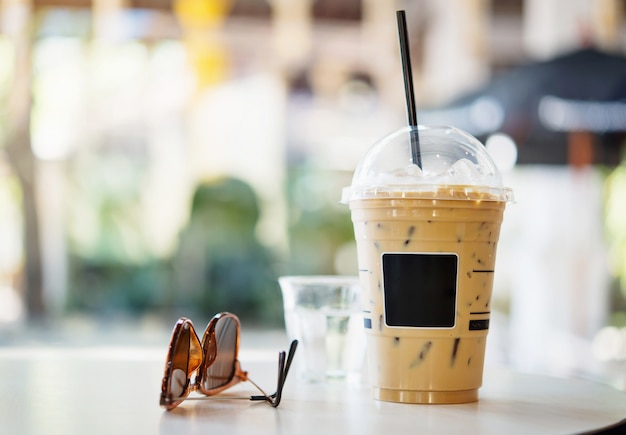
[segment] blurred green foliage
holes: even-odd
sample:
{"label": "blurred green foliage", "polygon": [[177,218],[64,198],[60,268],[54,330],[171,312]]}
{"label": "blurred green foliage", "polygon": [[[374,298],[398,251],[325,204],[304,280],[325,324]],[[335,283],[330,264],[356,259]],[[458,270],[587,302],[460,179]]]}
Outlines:
{"label": "blurred green foliage", "polygon": [[[289,181],[287,185],[289,220],[288,226],[290,259],[289,266],[289,274],[303,275],[334,274],[341,272],[337,270],[336,257],[339,249],[354,240],[354,234],[348,206],[339,203],[341,189],[351,181],[337,171],[319,169],[305,165],[291,167],[289,174]],[[358,270],[353,270],[355,276]]]}
{"label": "blurred green foliage", "polygon": [[[277,279],[282,274],[336,274],[335,259],[338,249],[353,240],[353,231],[347,206],[339,204],[339,185],[345,181],[327,172],[304,167],[291,168],[286,185],[289,219],[289,255],[284,258],[268,249],[257,239],[255,231],[260,213],[258,198],[250,185],[238,179],[225,177],[199,184],[192,197],[188,222],[179,235],[175,249],[171,256],[163,259],[149,253],[135,207],[140,195],[140,189],[125,189],[117,196],[114,189],[105,194],[91,195],[91,208],[97,222],[97,236],[88,249],[76,242],[70,244],[70,289],[68,303],[69,309],[104,315],[116,312],[138,313],[159,312],[190,316],[197,315],[206,317],[220,311],[233,311],[244,320],[267,326],[283,326],[282,300]],[[128,243],[144,245],[132,247]]]}
{"label": "blurred green foliage", "polygon": [[222,178],[199,186],[196,190],[192,200],[190,221],[180,236],[179,247],[173,258],[173,284],[169,302],[175,305],[194,306],[205,312],[233,311],[241,317],[268,324],[282,323],[282,301],[278,287],[274,255],[257,240],[255,230],[260,211],[257,197],[249,185],[240,180],[232,178]]}
{"label": "blurred green foliage", "polygon": [[193,194],[189,222],[179,236],[177,248],[170,258],[160,260],[156,257],[144,256],[140,261],[124,261],[123,254],[111,255],[111,242],[116,240],[119,247],[124,245],[124,225],[140,233],[141,223],[134,220],[123,198],[113,205],[107,201],[98,214],[100,220],[99,241],[90,255],[79,255],[75,250],[71,258],[70,291],[69,308],[105,314],[114,311],[145,312],[149,310],[166,312],[173,311],[190,316],[197,314],[208,316],[221,311],[233,311],[243,319],[267,325],[282,325],[282,303],[275,270],[275,258],[256,238],[255,229],[259,216],[258,200],[252,188],[242,181],[232,178],[221,178],[199,185]]}
{"label": "blurred green foliage", "polygon": [[605,228],[607,235],[607,241],[609,245],[609,267],[612,273],[614,280],[611,287],[610,312],[610,324],[621,327],[626,326],[626,218],[626,163],[626,156],[623,156],[621,165],[610,171],[607,175],[605,186],[605,207],[604,211],[605,217]]}

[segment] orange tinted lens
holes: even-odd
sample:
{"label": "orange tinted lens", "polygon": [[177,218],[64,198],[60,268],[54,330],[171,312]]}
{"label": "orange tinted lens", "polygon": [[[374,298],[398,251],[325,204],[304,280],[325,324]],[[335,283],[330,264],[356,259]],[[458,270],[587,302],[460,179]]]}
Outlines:
{"label": "orange tinted lens", "polygon": [[203,380],[203,387],[208,390],[219,388],[227,384],[233,379],[235,372],[238,338],[238,325],[236,320],[231,317],[223,317],[218,319],[215,328],[215,338],[216,350],[215,361],[206,370],[206,375]]}
{"label": "orange tinted lens", "polygon": [[189,380],[192,374],[198,367],[201,361],[202,353],[199,341],[190,322],[186,320],[181,320],[174,330],[170,346],[170,352],[168,365],[163,382],[163,387],[161,400],[161,404],[168,407],[176,405],[180,400],[175,400],[186,397],[189,393]]}

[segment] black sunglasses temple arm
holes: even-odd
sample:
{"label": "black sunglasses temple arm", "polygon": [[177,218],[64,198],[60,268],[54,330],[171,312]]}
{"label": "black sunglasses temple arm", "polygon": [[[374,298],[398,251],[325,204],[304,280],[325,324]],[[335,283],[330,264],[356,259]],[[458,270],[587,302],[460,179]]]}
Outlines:
{"label": "black sunglasses temple arm", "polygon": [[272,406],[276,407],[280,404],[282,397],[282,393],[291,364],[294,357],[298,342],[297,340],[293,340],[291,343],[288,355],[285,362],[285,353],[284,351],[279,354],[279,369],[277,385],[277,389],[275,393],[270,397],[273,399]]}
{"label": "black sunglasses temple arm", "polygon": [[285,381],[295,354],[298,343],[298,340],[293,340],[291,343],[287,359],[286,366],[284,372],[284,381]]}
{"label": "black sunglasses temple arm", "polygon": [[293,360],[298,343],[298,340],[292,340],[287,357],[284,351],[279,352],[278,373],[277,389],[275,393],[269,396],[252,396],[249,400],[256,401],[264,400],[270,402],[273,407],[277,407],[280,403],[282,396],[282,392],[291,364]]}
{"label": "black sunglasses temple arm", "polygon": [[282,391],[285,381],[285,362],[286,354],[283,350],[279,354],[278,374],[277,387],[276,392],[270,396],[271,400],[272,407],[277,407],[280,403],[282,396]]}

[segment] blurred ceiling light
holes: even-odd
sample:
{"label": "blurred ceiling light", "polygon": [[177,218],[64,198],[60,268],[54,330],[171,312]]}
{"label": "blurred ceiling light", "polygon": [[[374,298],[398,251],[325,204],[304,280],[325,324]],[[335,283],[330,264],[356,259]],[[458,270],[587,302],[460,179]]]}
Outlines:
{"label": "blurred ceiling light", "polygon": [[518,154],[517,145],[511,137],[503,133],[495,133],[488,138],[485,145],[489,154],[493,159],[497,167],[503,172],[510,170],[515,166]]}
{"label": "blurred ceiling light", "polygon": [[504,120],[504,111],[501,104],[496,99],[492,97],[483,96],[474,101],[469,107],[470,115],[470,119],[477,132],[476,134],[493,132],[498,130],[501,127]]}
{"label": "blurred ceiling light", "polygon": [[626,103],[619,101],[602,102],[564,99],[552,96],[545,96],[540,101],[538,111],[540,121],[547,129],[558,131],[578,131],[601,132],[626,131]]}

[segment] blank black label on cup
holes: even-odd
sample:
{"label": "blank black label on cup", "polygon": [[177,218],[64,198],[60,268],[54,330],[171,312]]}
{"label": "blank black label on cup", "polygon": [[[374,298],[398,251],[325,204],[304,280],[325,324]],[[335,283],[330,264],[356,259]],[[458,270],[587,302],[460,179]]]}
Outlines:
{"label": "blank black label on cup", "polygon": [[385,312],[385,321],[388,326],[397,327],[454,327],[455,323],[458,255],[448,253],[384,253],[382,259]]}

